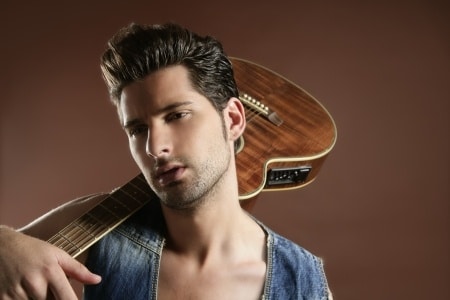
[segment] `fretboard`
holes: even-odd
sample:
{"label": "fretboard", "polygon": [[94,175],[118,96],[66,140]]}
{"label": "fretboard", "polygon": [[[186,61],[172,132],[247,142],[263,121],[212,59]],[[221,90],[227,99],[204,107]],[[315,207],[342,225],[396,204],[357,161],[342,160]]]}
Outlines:
{"label": "fretboard", "polygon": [[67,226],[49,239],[48,242],[64,250],[73,257],[76,257],[109,232],[119,225],[153,198],[157,197],[147,183],[143,175],[140,174],[120,188],[114,191],[106,198],[93,208]]}

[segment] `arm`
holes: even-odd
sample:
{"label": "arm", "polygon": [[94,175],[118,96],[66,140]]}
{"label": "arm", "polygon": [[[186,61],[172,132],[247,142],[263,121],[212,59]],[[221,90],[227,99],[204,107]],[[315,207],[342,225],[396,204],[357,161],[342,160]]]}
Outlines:
{"label": "arm", "polygon": [[0,299],[46,299],[50,291],[57,299],[77,299],[77,298],[67,278],[72,278],[85,284],[96,284],[101,280],[99,276],[89,272],[85,266],[60,249],[44,241],[61,229],[71,221],[75,219],[104,199],[105,195],[96,195],[81,198],[71,201],[53,210],[17,231],[5,226],[0,226]]}

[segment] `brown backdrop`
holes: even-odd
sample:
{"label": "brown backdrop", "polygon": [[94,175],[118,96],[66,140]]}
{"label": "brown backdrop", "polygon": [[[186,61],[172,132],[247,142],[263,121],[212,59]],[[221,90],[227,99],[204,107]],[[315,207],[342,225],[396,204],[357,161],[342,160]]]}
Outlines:
{"label": "brown backdrop", "polygon": [[338,142],[316,181],[306,188],[293,191],[262,194],[253,213],[274,229],[323,257],[331,286],[337,299],[449,299],[449,136],[450,20],[448,5],[438,1],[359,1],[250,1],[234,0],[216,4],[211,1],[77,1],[72,3],[8,0],[1,5],[1,166],[0,223],[21,226],[53,207],[77,196],[111,189],[128,181],[138,172],[128,153],[126,138],[119,127],[99,73],[98,60],[107,39],[120,27],[133,21],[149,23],[175,21],[203,34],[212,34],[222,41],[229,54],[258,62],[282,74],[304,88],[324,104],[334,117],[338,127]]}

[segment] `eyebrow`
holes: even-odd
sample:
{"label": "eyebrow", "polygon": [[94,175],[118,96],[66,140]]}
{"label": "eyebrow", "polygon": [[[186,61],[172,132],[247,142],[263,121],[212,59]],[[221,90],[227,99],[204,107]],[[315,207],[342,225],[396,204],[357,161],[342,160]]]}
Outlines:
{"label": "eyebrow", "polygon": [[176,102],[168,105],[157,111],[157,114],[160,114],[169,111],[171,111],[177,108],[185,106],[188,106],[194,103],[193,101],[184,101],[182,102]]}
{"label": "eyebrow", "polygon": [[[182,102],[176,102],[168,105],[160,109],[156,112],[157,116],[158,114],[162,114],[164,113],[184,106],[188,106],[194,103],[193,101],[184,101]],[[139,118],[135,118],[125,122],[122,126],[124,129],[129,128],[142,123],[142,122]]]}

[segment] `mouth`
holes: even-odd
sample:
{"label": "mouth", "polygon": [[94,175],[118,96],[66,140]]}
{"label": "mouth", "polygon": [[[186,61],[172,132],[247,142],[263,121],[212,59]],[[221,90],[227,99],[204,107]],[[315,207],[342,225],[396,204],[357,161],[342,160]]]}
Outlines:
{"label": "mouth", "polygon": [[173,165],[171,166],[166,166],[158,168],[156,171],[155,177],[158,183],[162,186],[166,186],[175,183],[175,182],[180,180],[185,170],[184,166]]}

